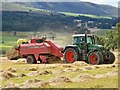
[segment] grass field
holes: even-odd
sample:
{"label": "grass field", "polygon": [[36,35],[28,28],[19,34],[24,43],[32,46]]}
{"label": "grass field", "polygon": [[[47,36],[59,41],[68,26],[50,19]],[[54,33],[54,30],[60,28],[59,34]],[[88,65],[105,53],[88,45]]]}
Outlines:
{"label": "grass field", "polygon": [[84,16],[92,18],[102,18],[109,19],[113,19],[110,17],[104,16],[100,16],[87,14],[74,13],[66,12],[58,12],[69,16],[75,16],[76,17],[80,16]]}

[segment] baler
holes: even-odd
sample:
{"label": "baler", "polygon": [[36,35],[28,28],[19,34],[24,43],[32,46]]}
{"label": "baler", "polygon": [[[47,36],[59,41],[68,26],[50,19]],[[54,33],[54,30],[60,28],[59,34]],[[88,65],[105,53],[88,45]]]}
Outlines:
{"label": "baler", "polygon": [[27,63],[31,64],[33,63],[37,63],[37,61],[41,61],[43,63],[50,63],[55,61],[55,62],[62,59],[59,58],[63,57],[63,52],[62,54],[63,49],[64,48],[57,45],[51,41],[39,38],[40,39],[31,39],[30,43],[27,43],[21,44],[16,48],[8,53],[7,54],[8,59],[12,60],[16,60],[20,58],[26,58],[27,62]]}

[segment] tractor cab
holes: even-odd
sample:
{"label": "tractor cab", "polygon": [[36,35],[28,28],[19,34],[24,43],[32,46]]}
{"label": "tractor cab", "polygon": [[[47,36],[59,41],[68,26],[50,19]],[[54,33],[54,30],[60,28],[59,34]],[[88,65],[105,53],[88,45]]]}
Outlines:
{"label": "tractor cab", "polygon": [[90,34],[84,35],[86,34],[76,34],[72,36],[73,38],[72,43],[73,45],[86,43],[89,44],[95,44],[95,42],[94,35]]}

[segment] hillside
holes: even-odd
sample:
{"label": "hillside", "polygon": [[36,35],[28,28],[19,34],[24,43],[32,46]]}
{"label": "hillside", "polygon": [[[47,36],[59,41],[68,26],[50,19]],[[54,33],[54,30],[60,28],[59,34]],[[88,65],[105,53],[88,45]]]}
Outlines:
{"label": "hillside", "polygon": [[118,10],[117,12],[118,9],[115,7],[108,5],[100,5],[88,2],[31,2],[27,3],[19,3],[25,5],[32,7],[43,9],[56,11],[59,12],[57,11],[62,12],[66,12],[77,13],[86,14],[90,14],[104,16],[115,16],[119,15],[117,14]]}
{"label": "hillside", "polygon": [[117,19],[118,18],[109,17],[99,16],[86,14],[76,15],[75,13],[59,12],[52,11],[43,9],[40,9],[28,6],[22,3],[2,3],[2,22],[2,30],[5,31],[42,31],[46,30],[46,31],[50,30],[55,31],[60,31],[72,32],[76,30],[76,29],[78,30],[82,33],[84,33],[84,30],[80,28],[81,29],[76,28],[77,24],[74,20],[82,20],[83,26],[85,26],[85,23],[91,21],[92,21],[92,24],[88,24],[88,27],[96,27],[104,29],[111,29],[111,27],[116,25]]}

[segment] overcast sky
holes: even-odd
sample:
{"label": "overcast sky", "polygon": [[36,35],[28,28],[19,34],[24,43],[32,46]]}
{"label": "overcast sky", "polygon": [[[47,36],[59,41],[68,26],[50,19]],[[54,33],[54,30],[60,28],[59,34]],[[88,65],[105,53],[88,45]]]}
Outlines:
{"label": "overcast sky", "polygon": [[81,0],[81,1],[94,2],[92,3],[103,4],[107,4],[118,7],[118,3],[120,0]]}
{"label": "overcast sky", "polygon": [[118,7],[118,3],[120,0],[2,0],[4,3],[4,1],[17,2],[39,2],[43,1],[54,2],[62,2],[60,1],[65,2],[72,2],[70,1],[75,2],[83,1],[86,2],[90,2],[100,4],[106,4],[111,5],[117,7]]}

